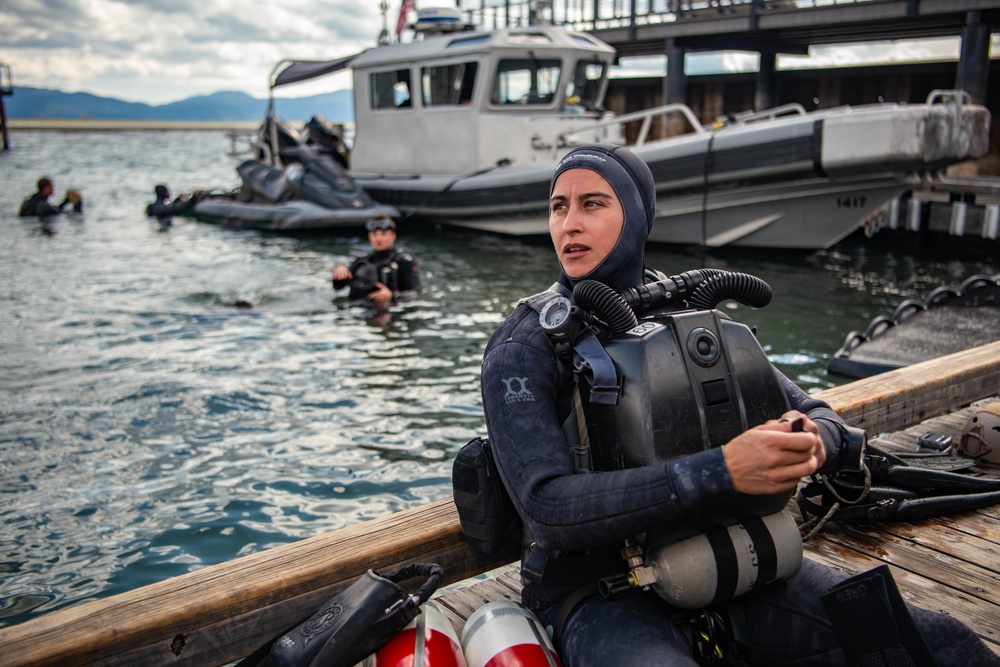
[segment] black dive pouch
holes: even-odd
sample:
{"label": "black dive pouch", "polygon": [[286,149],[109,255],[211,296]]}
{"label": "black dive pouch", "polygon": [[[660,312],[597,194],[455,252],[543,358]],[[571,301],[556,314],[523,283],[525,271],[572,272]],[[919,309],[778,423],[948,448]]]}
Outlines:
{"label": "black dive pouch", "polygon": [[520,544],[521,521],[499,475],[488,440],[477,436],[460,449],[453,463],[452,476],[454,501],[459,514],[461,526],[466,539],[477,549],[486,553],[496,553]]}

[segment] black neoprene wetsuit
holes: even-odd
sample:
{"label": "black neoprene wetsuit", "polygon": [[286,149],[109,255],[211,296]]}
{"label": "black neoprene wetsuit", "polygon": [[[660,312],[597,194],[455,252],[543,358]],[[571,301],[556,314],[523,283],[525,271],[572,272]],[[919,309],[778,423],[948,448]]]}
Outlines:
{"label": "black neoprene wetsuit", "polygon": [[375,290],[375,282],[383,283],[393,292],[394,298],[404,295],[419,293],[422,289],[418,265],[412,255],[395,247],[382,251],[373,251],[362,257],[356,258],[349,267],[352,277],[345,280],[332,280],[333,288],[337,290],[350,286],[349,299],[354,300],[364,299]]}
{"label": "black neoprene wetsuit", "polygon": [[[33,216],[44,217],[55,215],[60,213],[71,203],[68,198],[56,207],[49,203],[49,196],[39,190],[34,194],[23,201],[19,210],[19,217],[29,217]],[[82,201],[73,205],[73,212],[82,212]]]}

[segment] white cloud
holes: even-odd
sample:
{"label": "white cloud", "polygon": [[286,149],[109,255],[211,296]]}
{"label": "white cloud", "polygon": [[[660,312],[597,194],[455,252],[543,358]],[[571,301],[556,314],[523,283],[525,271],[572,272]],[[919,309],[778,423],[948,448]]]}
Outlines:
{"label": "white cloud", "polygon": [[[374,45],[382,25],[377,3],[352,0],[173,0],[168,3],[155,0],[5,0],[0,6],[0,62],[10,65],[15,87],[19,85],[85,92],[156,104],[223,90],[239,90],[257,97],[266,97],[269,70],[282,58],[333,58],[354,53]],[[308,90],[289,90],[289,95],[308,94]],[[345,80],[336,87],[350,85]]]}

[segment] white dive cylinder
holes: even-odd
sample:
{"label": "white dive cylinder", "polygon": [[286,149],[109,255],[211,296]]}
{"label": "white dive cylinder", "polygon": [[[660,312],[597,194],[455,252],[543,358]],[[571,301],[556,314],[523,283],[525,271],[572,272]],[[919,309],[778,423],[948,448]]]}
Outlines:
{"label": "white dive cylinder", "polygon": [[601,581],[602,594],[613,596],[634,587],[651,587],[663,599],[679,608],[698,609],[733,598],[769,584],[786,580],[794,575],[801,565],[803,554],[801,535],[792,515],[785,510],[765,516],[747,519],[727,527],[721,527],[676,542],[652,544],[645,549],[645,565],[637,567],[622,578],[607,578]]}
{"label": "white dive cylinder", "polygon": [[558,667],[562,666],[548,633],[534,614],[519,603],[511,601],[500,601],[487,604],[477,609],[467,621],[462,632],[461,642],[468,667]]}
{"label": "white dive cylinder", "polygon": [[359,667],[467,667],[457,634],[450,621],[433,601],[426,601],[421,608],[421,613],[375,654],[367,658]]}

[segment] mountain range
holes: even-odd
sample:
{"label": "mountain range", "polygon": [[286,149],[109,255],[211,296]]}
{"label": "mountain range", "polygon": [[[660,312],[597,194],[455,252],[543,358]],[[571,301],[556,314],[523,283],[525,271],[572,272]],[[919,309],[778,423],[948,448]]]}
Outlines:
{"label": "mountain range", "polygon": [[[68,93],[56,90],[19,86],[4,100],[8,119],[60,119],[211,121],[257,121],[264,119],[268,100],[257,99],[241,92],[225,91],[155,106],[85,93]],[[332,122],[353,121],[353,90],[346,89],[323,94],[299,98],[275,98],[275,106],[279,117],[291,121],[304,121],[319,114]]]}

